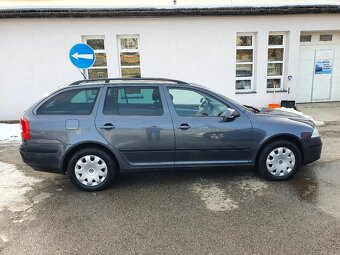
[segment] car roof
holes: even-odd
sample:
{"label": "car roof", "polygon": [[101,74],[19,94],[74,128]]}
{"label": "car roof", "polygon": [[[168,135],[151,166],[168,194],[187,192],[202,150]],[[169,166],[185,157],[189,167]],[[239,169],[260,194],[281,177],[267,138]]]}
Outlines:
{"label": "car roof", "polygon": [[180,85],[190,85],[192,84],[183,81],[171,79],[161,78],[107,78],[103,79],[95,79],[81,80],[71,83],[70,86],[81,85],[103,85],[124,84],[137,84],[135,83],[142,84],[162,84],[167,85],[171,84]]}

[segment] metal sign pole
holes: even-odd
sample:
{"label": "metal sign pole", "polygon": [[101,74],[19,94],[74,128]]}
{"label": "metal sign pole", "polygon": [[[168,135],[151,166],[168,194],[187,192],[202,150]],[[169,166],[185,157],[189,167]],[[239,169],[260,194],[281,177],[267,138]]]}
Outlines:
{"label": "metal sign pole", "polygon": [[85,75],[81,70],[80,68],[77,68],[84,78],[85,80],[88,79]]}

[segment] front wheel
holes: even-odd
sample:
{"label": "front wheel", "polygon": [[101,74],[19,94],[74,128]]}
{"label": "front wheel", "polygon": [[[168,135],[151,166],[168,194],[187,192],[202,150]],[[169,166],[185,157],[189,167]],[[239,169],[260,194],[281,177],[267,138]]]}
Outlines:
{"label": "front wheel", "polygon": [[113,183],[117,176],[114,162],[111,156],[102,150],[95,148],[87,148],[79,151],[74,154],[69,161],[67,170],[70,179],[72,183],[80,189],[86,191],[98,191],[103,189],[107,187]]}
{"label": "front wheel", "polygon": [[267,179],[277,181],[286,180],[290,178],[297,172],[301,165],[301,153],[298,147],[294,144],[288,141],[281,140],[270,143],[266,146],[260,154],[258,159],[257,166],[259,173]]}

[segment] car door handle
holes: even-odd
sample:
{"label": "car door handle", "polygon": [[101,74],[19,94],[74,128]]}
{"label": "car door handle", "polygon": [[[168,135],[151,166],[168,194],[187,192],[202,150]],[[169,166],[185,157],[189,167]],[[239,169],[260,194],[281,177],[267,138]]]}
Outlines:
{"label": "car door handle", "polygon": [[113,129],[116,127],[114,125],[110,123],[107,123],[102,126],[100,126],[100,129],[105,129],[110,130],[108,129]]}
{"label": "car door handle", "polygon": [[180,125],[175,126],[179,129],[186,130],[186,129],[190,129],[191,127],[191,126],[185,123],[184,123]]}

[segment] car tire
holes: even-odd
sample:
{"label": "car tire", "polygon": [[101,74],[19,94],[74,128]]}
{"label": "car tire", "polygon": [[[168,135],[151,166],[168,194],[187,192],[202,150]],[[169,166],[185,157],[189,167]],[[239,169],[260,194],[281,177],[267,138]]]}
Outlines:
{"label": "car tire", "polygon": [[293,143],[288,141],[281,140],[277,140],[267,145],[260,153],[257,164],[257,169],[260,174],[265,178],[269,180],[276,181],[282,181],[287,180],[293,176],[298,171],[301,166],[302,157],[300,149]]}
{"label": "car tire", "polygon": [[84,191],[97,191],[105,189],[109,186],[116,180],[117,176],[117,172],[114,160],[109,154],[102,150],[97,148],[86,148],[78,151],[71,157],[68,163],[67,170],[70,179],[73,184],[80,189]]}

